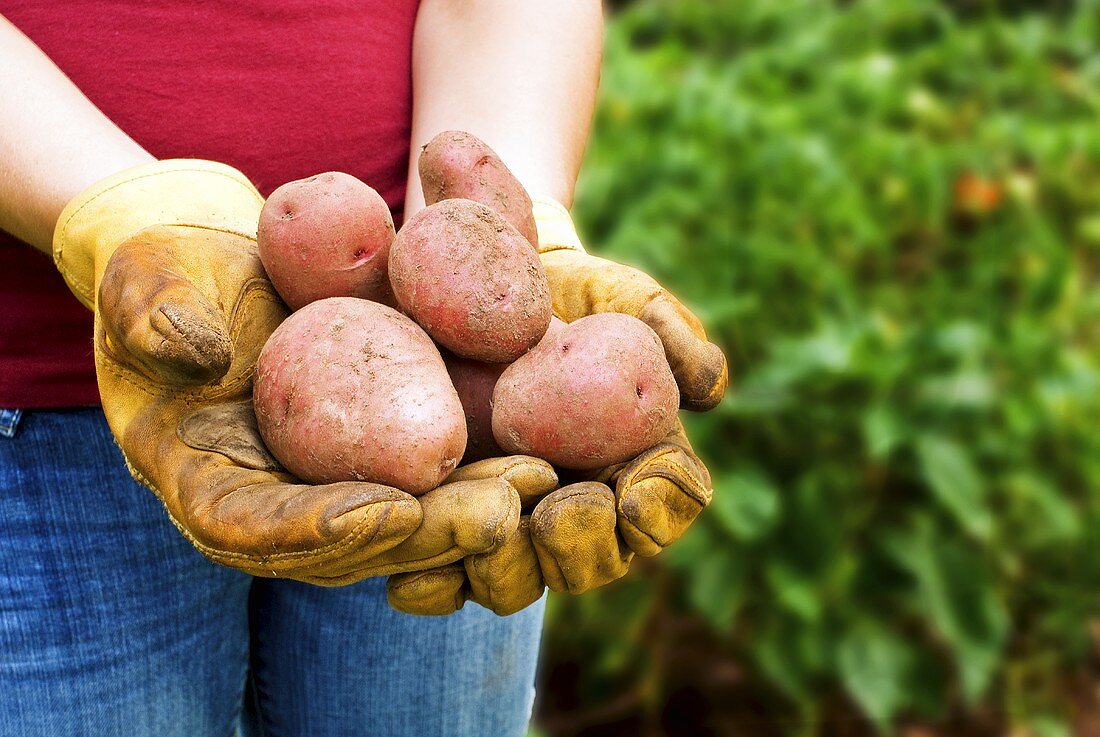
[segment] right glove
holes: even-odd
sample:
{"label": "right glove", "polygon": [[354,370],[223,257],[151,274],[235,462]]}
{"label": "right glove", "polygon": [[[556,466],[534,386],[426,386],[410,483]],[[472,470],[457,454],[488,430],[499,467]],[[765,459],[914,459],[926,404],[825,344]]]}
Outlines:
{"label": "right glove", "polygon": [[[439,566],[499,547],[518,526],[520,495],[509,481],[488,473],[444,485],[418,498],[376,483],[348,482],[314,486],[297,483],[268,453],[257,433],[251,403],[252,379],[259,350],[287,313],[263,271],[256,252],[255,231],[263,198],[239,171],[214,162],[172,159],[126,170],[96,184],[70,202],[59,219],[54,236],[54,261],[77,297],[95,312],[94,342],[97,377],[105,415],[133,476],[156,493],[179,531],[212,560],[258,576],[285,577],[318,584],[339,585],[374,576]],[[546,463],[519,457],[511,462],[552,487]]]}
{"label": "right glove", "polygon": [[[516,533],[498,550],[466,559],[464,563],[390,578],[388,599],[397,610],[420,614],[448,614],[470,599],[500,614],[514,613],[538,599],[545,586],[577,595],[615,580],[626,574],[634,555],[653,556],[677,540],[712,499],[711,477],[691,446],[679,422],[665,440],[629,461],[595,471],[590,481],[563,487],[534,504],[529,517],[522,518]],[[553,199],[533,197],[534,215],[538,229],[540,258],[548,276],[555,314],[568,322],[599,312],[619,312],[642,319],[658,334],[678,385],[683,408],[701,411],[713,408],[722,398],[728,382],[727,363],[720,349],[708,341],[699,319],[652,278],[636,269],[585,253],[568,211]]]}
{"label": "right glove", "polygon": [[[575,483],[537,496],[530,493],[540,487],[524,484],[523,507],[532,510],[498,549],[466,558],[463,562],[389,577],[388,598],[393,608],[410,614],[445,615],[460,609],[466,601],[473,601],[503,616],[516,612],[539,600],[546,586],[556,591],[580,594],[615,581],[626,574],[637,550],[649,551],[655,539],[662,539],[679,530],[678,520],[695,514],[694,498],[710,499],[710,475],[693,451],[679,423],[663,442],[631,461],[601,470],[595,481]],[[495,464],[502,469],[500,475],[515,484],[528,470],[517,465],[514,458],[492,459],[458,469],[447,480],[457,480],[482,464]],[[654,490],[661,491],[668,485],[686,489],[683,512],[645,503]],[[677,497],[661,494],[661,499]]]}

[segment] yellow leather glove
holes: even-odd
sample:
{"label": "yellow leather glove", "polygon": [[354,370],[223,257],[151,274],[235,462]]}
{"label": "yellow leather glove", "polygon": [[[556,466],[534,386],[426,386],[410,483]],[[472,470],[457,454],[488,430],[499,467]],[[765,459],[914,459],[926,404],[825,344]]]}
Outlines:
{"label": "yellow leather glove", "polygon": [[[418,498],[382,485],[356,481],[314,486],[297,483],[268,453],[256,430],[251,398],[256,358],[265,341],[287,313],[263,271],[256,252],[255,231],[263,199],[243,175],[230,167],[207,161],[171,160],[129,169],[96,184],[67,204],[53,236],[55,262],[76,296],[94,312],[95,365],[104,412],[132,475],[155,492],[178,529],[208,558],[258,576],[284,577],[325,585],[347,584],[366,577],[440,566],[497,548],[515,534],[519,522],[520,494],[496,466],[475,470]],[[514,478],[537,487],[557,483],[547,463],[517,456],[506,462]]]}
{"label": "yellow leather glove", "polygon": [[[553,589],[579,593],[615,580],[625,574],[633,555],[617,534],[614,495],[603,483],[583,482],[563,487],[543,497],[529,515],[522,516],[516,531],[496,550],[467,557],[461,563],[391,576],[388,583],[388,598],[393,608],[407,613],[425,615],[446,615],[458,610],[469,600],[503,616],[522,610],[540,598],[549,582]],[[537,546],[532,537],[536,530],[542,542]]]}
{"label": "yellow leather glove", "polygon": [[[516,528],[498,549],[470,556],[454,564],[391,576],[388,582],[388,598],[393,608],[408,613],[426,615],[445,615],[460,609],[467,600],[472,600],[500,615],[508,615],[525,608],[539,599],[546,588],[530,535],[530,515],[524,515]],[[529,508],[557,487],[557,477],[549,463],[542,469],[536,469],[533,464],[518,465],[513,457],[486,459],[457,469],[444,481],[449,483],[488,473],[507,479],[520,493],[522,506]]]}
{"label": "yellow leather glove", "polygon": [[[637,317],[650,326],[661,340],[681,394],[681,407],[693,410],[708,410],[720,403],[728,382],[728,368],[722,351],[707,339],[700,321],[677,299],[640,270],[585,253],[569,213],[560,203],[546,197],[533,197],[534,213],[539,234],[541,260],[547,273],[555,314],[568,323],[597,312],[618,312]],[[629,462],[600,470],[593,478],[614,488],[619,523],[618,530],[629,549],[640,556],[652,556],[677,539],[711,499],[711,479],[679,426],[664,441]],[[549,544],[537,528],[532,530],[537,549],[545,550]],[[549,578],[550,588],[561,588]]]}
{"label": "yellow leather glove", "polygon": [[[654,555],[676,539],[711,499],[710,477],[678,425],[663,442],[629,462],[602,469],[592,481],[571,484],[541,496],[523,495],[523,508],[532,510],[521,518],[517,529],[498,550],[467,557],[460,563],[389,577],[388,596],[393,608],[410,614],[443,615],[459,610],[466,601],[473,601],[503,616],[517,612],[538,600],[547,585],[553,590],[579,594],[615,581],[626,574],[635,554]],[[474,465],[458,469],[448,480],[459,479]],[[480,464],[507,463],[510,459],[488,459]]]}
{"label": "yellow leather glove", "polygon": [[[391,577],[388,591],[391,605],[402,611],[419,614],[449,614],[470,599],[502,615],[519,610],[540,598],[544,584],[555,590],[579,594],[618,579],[626,573],[634,555],[653,556],[679,538],[712,497],[711,477],[678,424],[664,441],[630,461],[596,471],[591,481],[565,486],[538,500],[512,537],[496,551],[467,558],[460,564]],[[711,409],[722,399],[728,380],[726,361],[719,348],[707,340],[699,320],[673,296],[640,270],[586,254],[567,210],[552,199],[534,197],[534,212],[539,234],[541,259],[549,280],[555,315],[568,322],[599,312],[622,312],[642,319],[659,335],[681,392],[682,407],[695,410]]]}

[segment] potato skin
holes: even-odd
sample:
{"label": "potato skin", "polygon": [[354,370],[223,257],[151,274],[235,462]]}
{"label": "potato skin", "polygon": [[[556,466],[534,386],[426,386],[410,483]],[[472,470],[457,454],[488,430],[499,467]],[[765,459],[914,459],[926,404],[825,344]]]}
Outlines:
{"label": "potato skin", "polygon": [[467,429],[467,443],[463,459],[464,463],[504,455],[492,434],[492,395],[497,380],[508,364],[484,362],[463,358],[448,352],[442,356],[447,370],[464,410]]}
{"label": "potato skin", "polygon": [[[460,357],[448,351],[442,351],[443,359],[466,415],[468,440],[462,463],[467,463],[505,455],[492,433],[492,396],[496,383],[508,364],[482,362]],[[546,337],[550,335],[567,324],[553,316]]]}
{"label": "potato skin", "polygon": [[465,199],[448,199],[425,208],[405,223],[390,249],[389,274],[398,305],[430,334],[434,340],[459,356],[492,363],[509,363],[537,344],[546,331],[552,314],[549,286],[537,254],[503,217],[484,205]]}
{"label": "potato skin", "polygon": [[353,298],[330,298],[313,302],[290,316],[274,331],[259,355],[254,387],[254,402],[259,431],[273,454],[292,473],[311,484],[358,480],[391,485],[416,496],[435,488],[460,462],[467,438],[465,416],[440,355],[426,334],[407,317],[377,302]]}
{"label": "potato skin", "polygon": [[599,313],[578,320],[550,333],[539,345],[506,369],[494,388],[492,422],[494,436],[505,452],[535,455],[563,468],[590,470],[626,461],[660,442],[675,425],[680,396],[658,336],[637,318],[615,313]]}
{"label": "potato skin", "polygon": [[386,202],[375,190],[351,175],[339,172],[326,172],[315,176],[290,182],[277,188],[266,201],[259,219],[257,238],[260,258],[274,286],[288,306],[296,310],[315,300],[337,296],[361,297],[393,306],[394,302],[387,274],[389,249],[395,235],[393,220]]}
{"label": "potato skin", "polygon": [[500,213],[537,249],[538,237],[529,194],[494,151],[480,139],[468,132],[451,130],[440,133],[422,148],[418,161],[418,169],[426,204],[430,205],[445,199],[461,198],[476,201]]}

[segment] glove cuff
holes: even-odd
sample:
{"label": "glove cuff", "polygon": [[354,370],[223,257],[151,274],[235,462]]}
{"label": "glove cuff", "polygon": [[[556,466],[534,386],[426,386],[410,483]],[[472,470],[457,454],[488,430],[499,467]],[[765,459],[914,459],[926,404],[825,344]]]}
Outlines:
{"label": "glove cuff", "polygon": [[111,255],[120,243],[141,230],[154,225],[188,225],[210,228],[254,238],[264,199],[243,174],[232,167],[211,161],[188,159],[173,159],[150,163],[127,169],[97,182],[69,202],[60,215],[53,236],[54,262],[71,290],[86,307],[93,308],[100,278]]}
{"label": "glove cuff", "polygon": [[539,195],[531,197],[534,217],[539,239],[538,250],[540,254],[563,249],[579,251],[585,253],[568,210],[560,203],[551,197]]}

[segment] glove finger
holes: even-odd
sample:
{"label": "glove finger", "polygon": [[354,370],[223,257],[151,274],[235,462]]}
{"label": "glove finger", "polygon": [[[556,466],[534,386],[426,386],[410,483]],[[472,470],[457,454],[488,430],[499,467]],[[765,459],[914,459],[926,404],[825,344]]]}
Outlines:
{"label": "glove finger", "polygon": [[[520,505],[545,495],[558,485],[558,476],[548,462],[525,455],[511,455],[506,458],[488,459],[466,465],[455,471],[444,481],[444,485],[465,484],[464,489],[473,482],[490,482],[477,487],[490,490],[504,488],[497,483],[502,480],[510,484],[518,495]],[[404,579],[397,579],[394,585],[399,587],[396,609],[412,614],[447,614],[456,608],[453,603],[460,594],[464,597],[470,594],[470,587],[463,573],[461,587],[453,581],[453,574],[442,572],[446,565],[436,569],[410,572]],[[526,518],[521,518],[518,528],[512,529],[496,552],[485,553],[485,561],[475,563],[486,581],[520,551],[519,541],[529,541]],[[467,508],[482,509],[482,516],[472,520],[475,525],[491,526],[497,518],[504,525],[498,529],[502,531],[512,528],[508,506],[514,499],[509,495],[506,499],[497,497],[490,503],[467,503]],[[505,595],[476,597],[478,604],[494,598],[500,601]],[[487,543],[486,547],[497,547],[497,530]],[[532,552],[529,566],[537,571],[538,567]],[[487,583],[480,589],[483,593],[498,584]],[[514,586],[506,574],[503,586]],[[480,555],[470,555],[466,560],[481,560]],[[484,514],[487,509],[495,509],[495,516]],[[375,560],[373,569],[382,564],[394,565]],[[417,605],[417,597],[426,598],[425,603]],[[434,497],[432,492],[426,500],[430,506]],[[426,509],[426,522],[430,522],[430,510]],[[541,575],[538,581],[541,596]],[[417,566],[429,564],[421,561]]]}
{"label": "glove finger", "polygon": [[531,537],[546,584],[553,590],[578,594],[604,585],[626,574],[634,553],[625,545],[618,531],[615,496],[606,485],[594,482],[581,482],[564,487],[548,495],[535,508],[531,516]]}
{"label": "glove finger", "polygon": [[654,330],[663,343],[666,355],[680,391],[682,408],[690,410],[705,411],[714,408],[722,399],[728,384],[728,367],[725,356],[719,347],[707,340],[701,322],[679,300],[663,290],[661,294],[650,300],[637,316]]}
{"label": "glove finger", "polygon": [[352,554],[334,564],[326,564],[320,571],[305,570],[304,574],[314,576],[313,582],[328,585],[342,585],[370,577],[428,569],[453,563],[467,556],[497,549],[515,532],[519,521],[519,496],[504,479],[493,478],[455,482],[443,485],[417,498],[422,510],[422,521],[418,528],[404,540],[382,551],[366,550]]}
{"label": "glove finger", "polygon": [[498,477],[506,480],[515,488],[521,498],[521,506],[525,508],[533,504],[558,486],[558,477],[552,466],[544,460],[529,456],[515,455],[503,457],[487,459],[462,466],[450,474],[444,482],[492,478]]}
{"label": "glove finger", "polygon": [[501,616],[505,616],[518,612],[536,602],[544,594],[545,586],[538,559],[530,534],[530,517],[522,517],[516,530],[499,549],[465,558],[465,568],[469,584],[468,598]]}
{"label": "glove finger", "polygon": [[597,478],[615,486],[618,503],[619,529],[628,546],[637,554],[646,557],[655,555],[681,536],[698,515],[711,502],[712,486],[709,473],[692,449],[682,427],[678,426],[662,443],[646,451],[629,463],[608,469]]}
{"label": "glove finger", "polygon": [[438,616],[451,614],[461,609],[467,599],[469,592],[466,570],[460,562],[426,570],[391,575],[387,582],[387,598],[392,608],[403,613],[426,616]]}
{"label": "glove finger", "polygon": [[464,558],[464,563],[391,576],[387,584],[387,595],[392,607],[406,613],[428,615],[444,615],[459,610],[469,599],[503,617],[518,612],[537,601],[543,595],[545,588],[536,552],[530,537],[530,517],[521,517],[517,528],[497,550]]}
{"label": "glove finger", "polygon": [[211,559],[258,576],[302,579],[328,569],[344,570],[347,561],[373,557],[399,544],[417,530],[423,517],[417,499],[390,487],[362,482],[345,482],[315,486],[284,482],[270,473],[226,465],[217,460],[202,459],[215,454],[201,453],[188,464],[192,479],[181,477],[178,500],[165,500],[171,516],[183,534]]}
{"label": "glove finger", "polygon": [[[181,247],[177,231],[170,227],[148,228],[121,244],[109,260],[100,284],[97,305],[109,350],[118,358],[154,380],[185,385],[197,385],[211,382],[226,374],[231,363],[233,346],[223,313],[179,266],[183,261],[178,252]],[[243,244],[252,245],[248,239],[237,237]],[[192,249],[204,244],[190,243]],[[222,242],[226,234],[219,234]]]}

